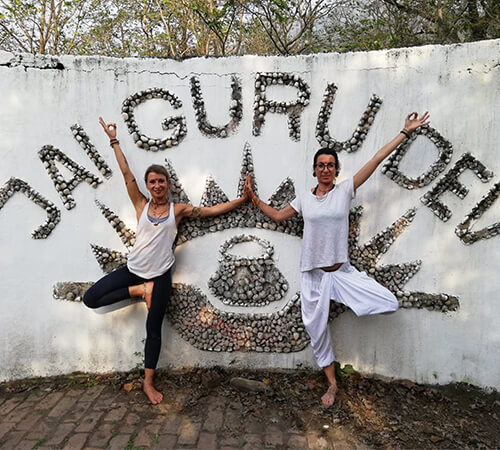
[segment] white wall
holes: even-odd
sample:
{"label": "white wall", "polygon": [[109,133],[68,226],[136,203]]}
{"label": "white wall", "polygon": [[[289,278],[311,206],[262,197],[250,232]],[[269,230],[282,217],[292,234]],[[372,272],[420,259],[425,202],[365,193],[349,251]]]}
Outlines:
{"label": "white wall", "polygon": [[[105,313],[89,310],[79,303],[55,300],[51,291],[56,282],[97,280],[102,274],[88,244],[95,244],[123,251],[124,246],[94,204],[96,198],[114,211],[133,229],[135,217],[115,160],[97,121],[99,115],[118,124],[119,138],[138,180],[147,165],[169,159],[192,202],[198,204],[209,173],[231,199],[236,195],[244,142],[251,144],[260,197],[267,199],[286,176],[292,177],[298,190],[313,186],[311,158],[318,146],[315,136],[316,121],[327,82],[339,87],[329,123],[331,136],[342,141],[350,136],[373,92],[384,101],[363,146],[356,152],[339,154],[343,165],[341,179],[353,174],[382,145],[401,130],[406,112],[430,110],[432,126],[454,145],[448,171],[464,152],[470,152],[496,175],[487,183],[482,183],[468,170],[459,179],[471,190],[463,200],[448,192],[441,197],[454,213],[447,223],[437,218],[419,199],[437,183],[409,191],[399,186],[378,170],[359,191],[354,204],[364,205],[360,242],[365,242],[412,207],[417,207],[416,218],[383,258],[382,264],[422,260],[421,270],[408,282],[407,290],[457,295],[461,304],[457,312],[445,313],[423,309],[403,309],[390,316],[358,318],[348,311],[331,323],[335,354],[342,363],[351,363],[358,371],[434,383],[462,381],[500,388],[500,330],[496,321],[500,315],[498,264],[500,236],[465,246],[455,234],[454,229],[499,179],[499,118],[500,40],[453,46],[433,46],[377,52],[289,57],[241,57],[179,61],[163,60],[59,57],[64,69],[50,69],[43,58],[24,65],[13,65],[14,54],[0,52],[0,187],[11,177],[19,177],[61,209],[61,221],[47,239],[33,240],[29,234],[45,220],[47,214],[18,192],[0,210],[0,269],[2,294],[0,320],[0,380],[83,371],[96,372],[129,369],[141,361],[133,352],[141,352],[146,310],[141,303]],[[208,291],[207,281],[216,270],[219,245],[237,233],[250,233],[270,240],[275,248],[274,261],[291,285],[286,299],[251,312],[273,312],[283,307],[298,288],[299,238],[263,230],[234,229],[192,240],[177,248],[177,266],[174,281],[198,286],[218,309],[247,312],[248,308],[225,306]],[[187,117],[188,134],[179,146],[159,152],[146,152],[136,147],[121,118],[121,104],[128,95],[152,87],[160,87],[174,93],[184,102],[180,112]],[[311,100],[302,115],[301,138],[297,143],[289,138],[285,115],[268,114],[260,136],[252,136],[254,80],[257,73],[271,71],[297,74],[311,87]],[[73,192],[77,207],[67,211],[36,152],[49,143],[96,175],[97,170],[73,138],[69,126],[80,123],[114,173],[95,190],[83,182]],[[297,353],[204,352],[189,345],[165,322],[161,366],[225,365],[235,367],[316,367],[310,347]],[[226,124],[232,74],[242,79],[243,118],[235,133],[226,139],[205,137],[198,130],[191,101],[189,80],[192,75],[199,75],[209,120],[215,124]],[[174,110],[160,99],[137,107],[136,120],[147,135],[164,136],[160,122]],[[434,160],[435,148],[419,136],[400,166],[409,175],[420,174]],[[476,222],[475,230],[500,221],[498,201]],[[294,88],[270,88],[268,97],[295,99]]]}

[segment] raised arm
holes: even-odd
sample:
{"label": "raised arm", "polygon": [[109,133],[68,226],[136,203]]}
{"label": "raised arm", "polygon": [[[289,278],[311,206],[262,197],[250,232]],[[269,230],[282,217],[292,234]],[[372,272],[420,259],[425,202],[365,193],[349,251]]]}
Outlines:
{"label": "raised arm", "polygon": [[253,191],[252,184],[250,176],[248,176],[246,180],[244,189],[248,196],[251,200],[253,204],[259,208],[264,214],[276,222],[280,222],[291,218],[298,213],[289,205],[285,206],[283,209],[279,210],[267,204],[258,198]]}
{"label": "raised arm", "polygon": [[231,201],[222,203],[208,207],[196,207],[191,205],[179,203],[175,205],[175,215],[178,223],[182,218],[187,217],[197,218],[198,217],[211,217],[220,215],[230,211],[245,203],[249,198],[245,191],[241,197]]}
{"label": "raised arm", "polygon": [[355,190],[360,186],[372,175],[375,170],[386,157],[396,149],[398,145],[402,143],[405,138],[409,138],[412,132],[419,127],[427,125],[429,122],[429,113],[425,112],[422,116],[418,117],[417,112],[411,112],[406,118],[404,127],[402,131],[388,143],[381,148],[354,176],[354,188]]}
{"label": "raised arm", "polygon": [[136,210],[137,211],[142,210],[146,201],[145,196],[140,192],[135,178],[122,151],[117,138],[117,128],[115,123],[106,124],[102,117],[99,117],[99,122],[103,128],[104,131],[110,139],[110,144],[114,151],[117,162],[124,178],[128,194]]}

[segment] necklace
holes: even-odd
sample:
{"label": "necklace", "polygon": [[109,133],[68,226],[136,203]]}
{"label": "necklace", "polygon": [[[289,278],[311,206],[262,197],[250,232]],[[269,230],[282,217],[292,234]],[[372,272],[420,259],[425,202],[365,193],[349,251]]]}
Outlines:
{"label": "necklace", "polygon": [[155,227],[167,220],[169,216],[169,214],[168,213],[166,217],[161,217],[167,210],[169,208],[161,208],[160,210],[159,206],[162,206],[167,204],[169,202],[165,201],[164,203],[156,203],[152,201],[151,200],[152,210],[150,215],[148,211],[148,217],[149,219]]}
{"label": "necklace", "polygon": [[156,208],[157,206],[161,206],[167,204],[168,202],[168,200],[164,200],[166,201],[161,203],[156,202],[153,200],[151,200],[151,204]]}
{"label": "necklace", "polygon": [[332,187],[327,190],[326,191],[319,188],[319,185],[318,185],[314,188],[313,193],[315,195],[317,195],[317,193],[322,194],[319,196],[323,196],[327,194],[332,190],[334,189],[336,185],[334,184],[333,183]]}

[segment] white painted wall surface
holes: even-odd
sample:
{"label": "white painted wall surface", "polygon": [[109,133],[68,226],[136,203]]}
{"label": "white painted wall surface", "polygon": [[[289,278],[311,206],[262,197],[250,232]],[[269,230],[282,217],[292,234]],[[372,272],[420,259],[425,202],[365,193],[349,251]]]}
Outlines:
{"label": "white painted wall surface", "polygon": [[[100,372],[133,368],[141,359],[133,353],[142,351],[146,310],[140,303],[105,313],[88,309],[79,303],[53,300],[52,286],[59,281],[94,281],[103,275],[89,247],[91,243],[124,251],[123,245],[93,202],[98,198],[135,229],[134,213],[108,142],[97,121],[98,115],[118,123],[118,135],[131,166],[139,180],[146,166],[169,159],[192,202],[198,204],[210,173],[230,198],[235,197],[244,142],[251,144],[260,196],[266,200],[286,176],[292,177],[298,190],[314,186],[310,161],[316,149],[315,126],[326,84],[333,82],[339,87],[329,124],[332,137],[343,141],[352,133],[373,92],[384,101],[363,146],[356,153],[341,153],[342,179],[353,174],[376,150],[400,131],[406,112],[430,110],[432,124],[455,148],[448,171],[463,153],[470,152],[496,174],[490,182],[482,183],[468,170],[459,179],[471,190],[463,200],[449,193],[441,197],[454,213],[448,222],[441,222],[419,199],[437,183],[412,191],[401,188],[378,170],[359,191],[354,203],[364,205],[360,242],[366,241],[412,207],[418,208],[414,221],[383,258],[381,263],[397,263],[421,259],[422,267],[406,287],[410,290],[457,295],[461,308],[452,313],[405,309],[388,316],[358,318],[348,311],[331,323],[334,348],[340,363],[350,363],[359,371],[431,383],[462,381],[500,388],[500,329],[497,322],[500,315],[499,236],[466,246],[455,236],[454,228],[499,179],[500,105],[500,40],[450,46],[435,46],[375,52],[288,57],[240,57],[178,61],[89,57],[60,57],[65,70],[7,67],[14,55],[0,52],[0,187],[11,177],[20,177],[61,209],[62,220],[46,240],[31,240],[31,231],[46,220],[45,212],[18,192],[0,210],[0,283],[2,294],[0,320],[0,380],[68,373],[74,371]],[[208,292],[207,281],[217,268],[218,249],[222,242],[242,232],[269,239],[275,247],[274,262],[290,283],[287,299],[252,311],[279,311],[299,288],[299,238],[263,230],[234,230],[205,236],[178,247],[175,280],[198,286],[217,308],[242,312],[246,308],[225,306]],[[189,132],[180,146],[154,153],[137,148],[126,130],[120,113],[122,101],[132,93],[151,87],[166,88],[181,98]],[[289,137],[284,115],[268,114],[261,136],[252,136],[254,81],[257,71],[293,72],[311,86],[311,101],[302,114],[301,141],[293,142]],[[182,339],[165,321],[160,367],[213,366],[277,368],[316,367],[311,348],[289,354],[240,352],[218,353],[197,350]],[[73,191],[77,207],[66,211],[36,152],[49,143],[92,172],[98,172],[73,138],[69,127],[79,122],[113,171],[113,176],[94,190],[84,182]],[[199,132],[191,101],[189,79],[194,73],[200,77],[209,120],[214,124],[226,124],[232,73],[242,78],[243,118],[235,134],[225,139],[209,139]],[[161,120],[172,113],[171,107],[159,100],[145,103],[136,112],[137,120],[145,133],[162,137]],[[420,136],[400,166],[409,176],[421,173],[434,159],[435,148]],[[475,230],[500,221],[498,200],[475,225]],[[296,94],[292,88],[273,88],[267,97],[294,99]]]}

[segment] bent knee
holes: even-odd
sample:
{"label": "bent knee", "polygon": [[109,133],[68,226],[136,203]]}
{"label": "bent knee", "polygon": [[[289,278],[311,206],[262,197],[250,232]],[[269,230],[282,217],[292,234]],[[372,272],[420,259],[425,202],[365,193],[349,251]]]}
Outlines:
{"label": "bent knee", "polygon": [[90,293],[89,294],[91,287],[84,295],[82,301],[83,299],[83,302],[88,308],[95,309],[98,307],[97,302],[97,298]]}
{"label": "bent knee", "polygon": [[394,300],[390,302],[390,304],[384,312],[382,312],[383,315],[387,315],[391,314],[395,312],[399,309],[399,304],[396,298]]}

